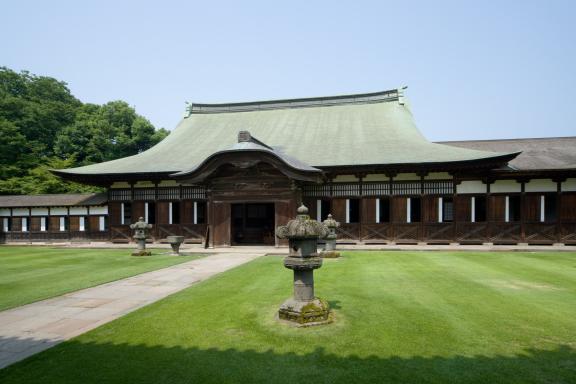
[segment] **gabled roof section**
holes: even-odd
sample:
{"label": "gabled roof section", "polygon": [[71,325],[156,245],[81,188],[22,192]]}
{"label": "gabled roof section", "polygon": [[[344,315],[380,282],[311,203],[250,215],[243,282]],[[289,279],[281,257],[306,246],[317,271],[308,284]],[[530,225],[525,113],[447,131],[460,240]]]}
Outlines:
{"label": "gabled roof section", "polygon": [[521,170],[561,170],[576,169],[576,136],[572,137],[529,138],[519,139],[483,140],[457,141],[451,141],[439,143],[452,146],[477,150],[505,152],[520,152],[522,153],[508,164],[512,169]]}
{"label": "gabled roof section", "polygon": [[237,133],[242,130],[246,130],[277,152],[313,167],[322,168],[345,166],[357,166],[419,164],[463,163],[470,162],[477,164],[485,161],[503,163],[517,155],[513,153],[497,153],[432,143],[426,140],[417,128],[401,88],[377,93],[328,97],[225,104],[190,104],[188,116],[183,119],[167,138],[152,148],[137,155],[103,163],[54,172],[65,177],[89,180],[96,176],[121,177],[131,174],[147,175],[176,173],[193,168],[215,153],[228,149],[236,143]]}
{"label": "gabled roof section", "polygon": [[0,196],[0,207],[3,208],[30,207],[44,207],[79,206],[95,206],[107,204],[107,195],[104,193],[89,193],[87,194],[50,194],[28,195],[4,195]]}
{"label": "gabled roof section", "polygon": [[310,166],[267,145],[254,137],[247,131],[240,131],[238,134],[238,142],[227,149],[215,153],[208,157],[201,163],[191,169],[170,175],[175,178],[184,180],[190,183],[197,183],[202,181],[223,164],[233,164],[239,168],[251,166],[260,161],[264,161],[273,165],[283,173],[289,177],[298,180],[320,182],[322,175],[322,170]]}

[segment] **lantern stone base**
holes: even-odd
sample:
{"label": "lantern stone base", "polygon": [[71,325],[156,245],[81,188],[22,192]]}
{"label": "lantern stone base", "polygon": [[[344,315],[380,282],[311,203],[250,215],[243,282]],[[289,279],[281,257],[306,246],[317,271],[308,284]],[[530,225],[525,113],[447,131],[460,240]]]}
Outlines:
{"label": "lantern stone base", "polygon": [[338,258],[340,257],[340,253],[332,250],[333,251],[324,251],[320,252],[320,257],[323,258]]}
{"label": "lantern stone base", "polygon": [[283,303],[280,307],[278,314],[279,319],[290,323],[297,326],[309,326],[326,324],[332,322],[332,318],[328,303],[324,299],[316,298],[311,301],[297,301],[293,298],[290,298]]}
{"label": "lantern stone base", "polygon": [[149,251],[142,251],[139,250],[135,251],[130,255],[135,256],[150,256],[153,254]]}

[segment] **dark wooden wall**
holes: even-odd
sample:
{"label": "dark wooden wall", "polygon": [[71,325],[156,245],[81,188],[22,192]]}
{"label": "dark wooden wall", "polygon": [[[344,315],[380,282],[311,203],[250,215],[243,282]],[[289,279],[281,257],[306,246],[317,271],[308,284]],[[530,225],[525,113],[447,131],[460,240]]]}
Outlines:
{"label": "dark wooden wall", "polygon": [[454,209],[455,213],[454,215],[455,221],[462,222],[469,222],[471,219],[471,196],[463,195],[457,195],[454,199]]}
{"label": "dark wooden wall", "polygon": [[426,223],[438,223],[438,196],[423,196],[422,201],[422,221]]}
{"label": "dark wooden wall", "polygon": [[505,222],[505,195],[493,195],[490,196],[488,217],[490,221],[499,222]]}
{"label": "dark wooden wall", "polygon": [[[361,203],[360,221],[363,223],[376,223],[376,198],[366,198],[361,200],[360,205]],[[382,203],[386,203],[383,200]]]}
{"label": "dark wooden wall", "polygon": [[345,223],[346,219],[346,199],[333,199],[332,202],[332,212],[333,218],[337,221],[341,223]]}
{"label": "dark wooden wall", "polygon": [[561,199],[561,210],[560,219],[563,221],[572,222],[576,221],[576,192],[563,192]]}
{"label": "dark wooden wall", "polygon": [[523,220],[527,222],[539,222],[540,220],[541,194],[526,194],[524,198],[523,210],[522,214],[523,216]]}
{"label": "dark wooden wall", "polygon": [[121,225],[121,203],[117,202],[110,202],[108,205],[109,217],[111,227],[112,226]]}

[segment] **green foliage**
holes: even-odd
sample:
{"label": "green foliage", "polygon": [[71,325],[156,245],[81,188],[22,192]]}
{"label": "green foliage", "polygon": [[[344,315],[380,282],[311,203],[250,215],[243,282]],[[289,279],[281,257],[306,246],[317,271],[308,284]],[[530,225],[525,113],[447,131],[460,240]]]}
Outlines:
{"label": "green foliage", "polygon": [[49,77],[33,75],[25,71],[18,73],[4,67],[0,67],[0,194],[47,193],[83,192],[99,189],[74,183],[65,182],[49,173],[49,169],[67,168],[115,159],[136,154],[150,148],[169,134],[165,129],[157,129],[145,118],[137,114],[135,110],[124,101],[113,101],[103,105],[83,104],[71,94],[65,83]]}

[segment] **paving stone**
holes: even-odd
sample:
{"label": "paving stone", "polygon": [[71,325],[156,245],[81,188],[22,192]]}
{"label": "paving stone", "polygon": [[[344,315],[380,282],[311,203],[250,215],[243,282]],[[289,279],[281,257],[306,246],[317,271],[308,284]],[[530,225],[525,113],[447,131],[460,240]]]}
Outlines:
{"label": "paving stone", "polygon": [[85,300],[78,300],[70,306],[72,306],[72,307],[93,308],[101,307],[101,306],[110,302],[114,300],[112,299],[87,299]]}
{"label": "paving stone", "polygon": [[234,252],[218,253],[206,257],[156,271],[148,272],[140,275],[67,294],[6,311],[0,313],[0,368],[4,367],[46,349],[63,341],[79,335],[126,314],[170,295],[198,282],[252,260],[267,253],[266,251],[245,253]]}

